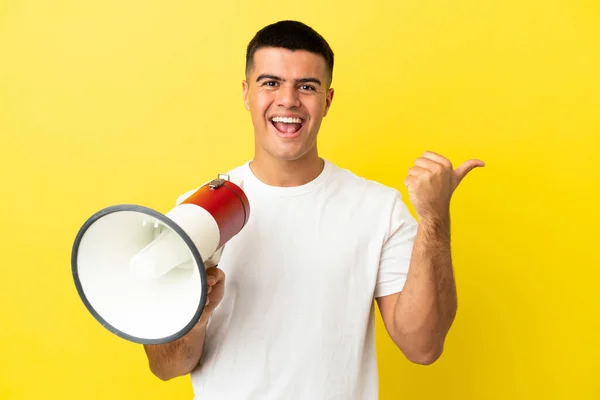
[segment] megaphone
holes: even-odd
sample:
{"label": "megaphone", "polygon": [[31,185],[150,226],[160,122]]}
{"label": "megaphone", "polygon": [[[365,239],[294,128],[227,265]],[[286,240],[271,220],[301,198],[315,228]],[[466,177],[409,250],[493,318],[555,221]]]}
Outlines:
{"label": "megaphone", "polygon": [[242,230],[248,221],[250,213],[250,205],[240,183],[233,183],[227,175],[219,174],[217,178],[204,184],[165,214],[140,205],[124,204],[105,207],[88,218],[77,233],[72,250],[72,274],[77,291],[86,308],[101,325],[118,336],[132,342],[144,344],[158,344],[170,342],[184,336],[200,319],[207,299],[207,280],[206,269],[217,264],[225,244]]}

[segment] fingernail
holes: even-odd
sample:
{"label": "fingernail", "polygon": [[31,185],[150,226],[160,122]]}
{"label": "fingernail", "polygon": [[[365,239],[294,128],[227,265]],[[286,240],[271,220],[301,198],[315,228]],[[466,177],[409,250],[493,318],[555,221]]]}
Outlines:
{"label": "fingernail", "polygon": [[216,277],[212,276],[209,276],[207,280],[208,284],[211,285],[215,284],[216,282]]}

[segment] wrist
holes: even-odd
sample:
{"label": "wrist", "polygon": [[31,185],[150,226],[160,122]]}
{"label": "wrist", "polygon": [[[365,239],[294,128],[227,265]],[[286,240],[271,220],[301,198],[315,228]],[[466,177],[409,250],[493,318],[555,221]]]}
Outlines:
{"label": "wrist", "polygon": [[211,315],[205,312],[192,329],[193,330],[197,332],[206,330],[208,324],[210,320]]}
{"label": "wrist", "polygon": [[425,232],[428,237],[441,237],[445,238],[449,236],[450,226],[450,216],[449,212],[439,212],[437,213],[428,214],[424,215],[418,215],[419,229]]}
{"label": "wrist", "polygon": [[449,223],[450,217],[450,213],[448,208],[438,210],[434,211],[430,211],[421,213],[417,212],[417,216],[420,223],[434,227],[440,226]]}

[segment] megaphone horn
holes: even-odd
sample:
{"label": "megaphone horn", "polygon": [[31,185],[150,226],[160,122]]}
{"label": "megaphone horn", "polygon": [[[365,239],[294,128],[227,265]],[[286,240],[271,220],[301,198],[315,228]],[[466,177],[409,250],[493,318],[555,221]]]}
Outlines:
{"label": "megaphone horn", "polygon": [[217,178],[203,185],[165,214],[140,205],[124,204],[111,206],[98,211],[85,222],[76,236],[72,251],[72,274],[77,291],[86,308],[101,325],[123,339],[141,344],[157,344],[170,342],[183,336],[196,324],[203,312],[207,296],[206,268],[217,264],[224,245],[242,230],[249,220],[250,205],[240,183],[233,183],[227,175],[220,174]]}

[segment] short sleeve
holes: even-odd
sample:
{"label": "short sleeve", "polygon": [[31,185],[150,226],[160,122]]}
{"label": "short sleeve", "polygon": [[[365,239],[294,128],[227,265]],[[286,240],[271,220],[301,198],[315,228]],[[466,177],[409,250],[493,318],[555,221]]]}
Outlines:
{"label": "short sleeve", "polygon": [[403,201],[400,193],[397,192],[390,211],[388,227],[381,253],[377,277],[377,281],[374,293],[375,298],[388,295],[402,291],[408,274],[412,251],[418,225],[416,220],[412,215]]}

